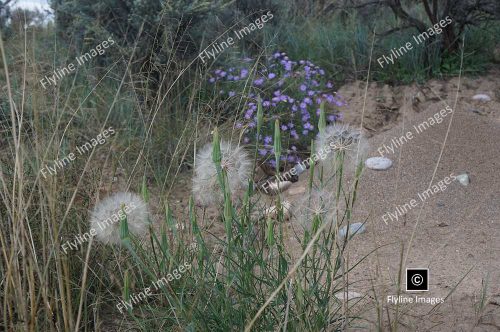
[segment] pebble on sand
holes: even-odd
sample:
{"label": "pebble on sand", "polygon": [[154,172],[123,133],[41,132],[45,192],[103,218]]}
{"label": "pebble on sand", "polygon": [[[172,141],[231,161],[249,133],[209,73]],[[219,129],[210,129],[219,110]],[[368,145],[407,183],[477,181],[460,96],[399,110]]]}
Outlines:
{"label": "pebble on sand", "polygon": [[457,175],[456,178],[463,186],[467,186],[470,182],[470,180],[468,174],[464,173],[464,174]]}
{"label": "pebble on sand", "polygon": [[347,298],[349,300],[355,299],[357,298],[361,298],[362,296],[361,294],[353,291],[347,291],[346,293],[342,291],[335,293],[335,297],[340,300],[343,301]]}
{"label": "pebble on sand", "polygon": [[491,101],[491,97],[485,94],[477,94],[472,97],[473,100],[484,102],[488,102]]}
{"label": "pebble on sand", "polygon": [[392,166],[392,160],[389,159],[384,157],[371,157],[373,158],[368,158],[365,162],[366,167],[367,167],[374,170],[386,170]]}
{"label": "pebble on sand", "polygon": [[[291,204],[287,201],[286,201],[281,202],[281,203],[283,211],[283,215],[285,220],[290,218],[291,210]],[[276,218],[278,213],[278,211],[277,207],[273,205],[273,206],[264,210],[264,216],[267,218]]]}
{"label": "pebble on sand", "polygon": [[[366,229],[363,223],[352,223],[351,225],[350,223],[349,236],[350,237],[351,237],[356,234],[356,235],[359,234],[363,233],[367,230]],[[339,228],[339,233],[338,233],[341,238],[345,238],[347,230],[347,226],[343,226],[340,230]]]}

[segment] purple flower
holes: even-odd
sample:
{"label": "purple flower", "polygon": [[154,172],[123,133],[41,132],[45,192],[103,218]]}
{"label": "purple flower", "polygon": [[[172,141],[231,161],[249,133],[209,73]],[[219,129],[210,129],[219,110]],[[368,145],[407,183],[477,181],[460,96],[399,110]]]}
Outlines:
{"label": "purple flower", "polygon": [[299,139],[299,135],[297,134],[296,130],[291,130],[290,133],[292,137],[293,135],[294,139]]}
{"label": "purple flower", "polygon": [[279,97],[273,97],[272,100],[274,103],[277,103],[281,101],[281,98]]}
{"label": "purple flower", "polygon": [[231,74],[227,76],[228,81],[229,80],[232,80],[233,78],[233,74],[232,76]]}
{"label": "purple flower", "polygon": [[281,80],[278,81],[278,85],[279,87],[283,86],[284,82],[285,81],[281,79]]}
{"label": "purple flower", "polygon": [[293,103],[295,101],[294,98],[292,98],[288,96],[288,99],[289,103]]}
{"label": "purple flower", "polygon": [[293,105],[292,108],[292,112],[296,112],[298,109],[296,105]]}
{"label": "purple flower", "polygon": [[269,73],[268,78],[271,79],[275,78],[276,76],[277,75],[273,73]]}
{"label": "purple flower", "polygon": [[219,69],[217,69],[213,72],[217,75],[219,75],[221,72],[221,70]]}
{"label": "purple flower", "polygon": [[238,76],[234,76],[233,80],[236,81],[237,81],[241,78]]}
{"label": "purple flower", "polygon": [[233,72],[234,70],[234,69],[232,66],[230,69],[229,67],[229,72]]}
{"label": "purple flower", "polygon": [[259,78],[255,80],[254,81],[254,85],[259,86],[263,84],[264,82],[264,78]]}
{"label": "purple flower", "polygon": [[270,101],[266,101],[268,100],[264,101],[263,101],[262,105],[265,107],[269,107],[270,105]]}
{"label": "purple flower", "polygon": [[310,67],[309,66],[305,66],[304,69],[307,74],[310,70]]}
{"label": "purple flower", "polygon": [[302,100],[307,104],[312,104],[312,100],[308,97],[306,97]]}
{"label": "purple flower", "polygon": [[299,63],[300,64],[302,65],[306,63],[305,62],[304,60],[300,60]]}
{"label": "purple flower", "polygon": [[245,117],[246,119],[250,119],[252,117],[254,110],[252,109],[248,109],[245,113]]}
{"label": "purple flower", "polygon": [[304,135],[308,135],[309,131],[307,130],[303,130],[302,133]]}
{"label": "purple flower", "polygon": [[276,161],[273,159],[272,158],[269,162],[270,165],[274,168],[276,168]]}
{"label": "purple flower", "polygon": [[245,136],[243,140],[243,141],[245,144],[249,143],[250,139],[249,138]]}
{"label": "purple flower", "polygon": [[307,88],[305,84],[301,84],[303,85],[300,85],[299,89],[304,92],[305,90],[306,92]]}
{"label": "purple flower", "polygon": [[264,144],[269,145],[272,143],[272,137],[270,136],[265,136],[264,140]]}
{"label": "purple flower", "polygon": [[320,75],[323,75],[321,76],[325,75],[325,71],[322,69],[319,70]]}
{"label": "purple flower", "polygon": [[336,116],[334,115],[328,115],[327,119],[329,120],[327,121],[334,122],[336,118]]}
{"label": "purple flower", "polygon": [[256,125],[256,123],[252,121],[253,122],[251,122],[248,124],[249,128],[254,128]]}
{"label": "purple flower", "polygon": [[316,93],[314,91],[310,90],[310,92],[309,90],[307,94],[310,96],[312,96]]}
{"label": "purple flower", "polygon": [[241,69],[240,74],[241,78],[245,78],[248,74],[248,70],[246,69]]}
{"label": "purple flower", "polygon": [[307,107],[306,103],[302,102],[301,104],[300,102],[300,108],[302,109],[306,109]]}
{"label": "purple flower", "polygon": [[313,124],[312,126],[308,121],[304,126],[305,129],[313,130],[314,128]]}
{"label": "purple flower", "polygon": [[319,116],[321,112],[321,109],[317,109],[316,111],[316,115],[318,115]]}
{"label": "purple flower", "polygon": [[297,149],[295,145],[292,145],[291,148],[291,150],[296,151],[297,151]]}
{"label": "purple flower", "polygon": [[252,58],[247,57],[242,60],[245,62],[251,62],[252,60]]}
{"label": "purple flower", "polygon": [[294,124],[291,122],[290,122],[286,125],[290,128],[294,128]]}
{"label": "purple flower", "polygon": [[281,126],[281,130],[284,131],[285,131],[289,128],[285,125],[283,123]]}
{"label": "purple flower", "polygon": [[287,71],[291,71],[292,67],[292,63],[291,62],[287,62],[285,65],[285,70]]}
{"label": "purple flower", "polygon": [[228,95],[230,96],[228,97],[232,97],[235,96],[236,93],[233,91],[229,91]]}
{"label": "purple flower", "polygon": [[309,113],[305,113],[302,117],[302,121],[306,121],[310,119],[310,117]]}
{"label": "purple flower", "polygon": [[226,76],[226,72],[225,71],[221,71],[219,76],[221,77],[225,77]]}
{"label": "purple flower", "polygon": [[211,77],[209,80],[210,83],[214,83],[215,82],[215,78]]}
{"label": "purple flower", "polygon": [[264,156],[269,152],[265,149],[259,149],[258,151],[259,155]]}
{"label": "purple flower", "polygon": [[273,58],[278,58],[282,55],[278,52],[277,52],[276,53],[275,52],[273,56],[275,57]]}
{"label": "purple flower", "polygon": [[277,91],[274,91],[273,95],[274,93],[274,96],[280,96],[281,95],[281,91],[279,90],[275,90]]}
{"label": "purple flower", "polygon": [[326,85],[327,88],[333,88],[333,84],[330,82],[329,81]]}

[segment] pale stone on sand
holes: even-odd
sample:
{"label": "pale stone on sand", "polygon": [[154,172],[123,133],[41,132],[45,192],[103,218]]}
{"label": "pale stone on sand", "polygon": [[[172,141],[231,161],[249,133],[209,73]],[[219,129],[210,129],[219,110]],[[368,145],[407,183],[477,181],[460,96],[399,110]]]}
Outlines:
{"label": "pale stone on sand", "polygon": [[456,179],[464,186],[467,186],[470,182],[470,180],[468,174],[464,173],[465,174],[461,174],[457,176],[456,175]]}
{"label": "pale stone on sand", "polygon": [[491,97],[485,94],[477,94],[472,97],[473,100],[484,102],[488,102],[491,101]]}
{"label": "pale stone on sand", "polygon": [[[349,233],[349,237],[360,234],[364,233],[366,230],[366,229],[363,223],[352,223],[351,225],[350,223]],[[339,233],[338,233],[341,238],[343,238],[346,236],[347,230],[347,226],[343,226],[340,230],[339,228]]]}
{"label": "pale stone on sand", "polygon": [[340,300],[343,301],[346,299],[350,300],[363,297],[362,296],[360,293],[359,293],[351,291],[347,291],[347,292],[340,291],[335,294],[335,297]]}
{"label": "pale stone on sand", "polygon": [[386,170],[392,166],[392,162],[390,159],[383,157],[371,157],[373,158],[368,158],[365,162],[366,167],[367,167],[374,170]]}
{"label": "pale stone on sand", "polygon": [[[284,201],[281,203],[283,211],[284,219],[289,219],[291,214],[291,205],[288,201]],[[264,214],[266,218],[276,218],[277,216],[278,210],[275,205],[271,207],[264,210]]]}

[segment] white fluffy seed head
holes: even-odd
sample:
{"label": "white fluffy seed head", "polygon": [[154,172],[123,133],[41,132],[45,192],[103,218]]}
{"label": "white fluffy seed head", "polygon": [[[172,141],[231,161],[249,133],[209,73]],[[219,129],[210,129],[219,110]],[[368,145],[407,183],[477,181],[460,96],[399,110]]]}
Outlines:
{"label": "white fluffy seed head", "polygon": [[[315,144],[316,151],[324,150],[328,147],[333,151],[345,151],[344,160],[345,172],[347,176],[352,176],[358,164],[364,159],[365,159],[369,150],[369,146],[366,139],[360,130],[355,129],[347,125],[334,123],[334,124],[326,127],[324,132],[318,134]],[[334,158],[335,154],[336,153],[330,152],[324,160],[323,166],[325,166],[325,175],[330,176],[336,172],[333,165],[328,161]]]}
{"label": "white fluffy seed head", "polygon": [[147,230],[149,222],[148,219],[148,209],[141,197],[136,194],[128,192],[118,192],[104,199],[97,204],[91,213],[90,222],[91,227],[96,231],[96,239],[106,244],[121,244],[120,233],[120,218],[126,214],[129,232],[137,236],[144,234]]}
{"label": "white fluffy seed head", "polygon": [[346,149],[351,148],[352,144],[358,142],[361,138],[361,134],[359,131],[352,128],[347,125],[335,123],[335,124],[326,127],[324,131],[318,134],[317,138],[315,142],[316,151],[319,151],[321,149],[325,150],[328,146],[331,149]]}
{"label": "white fluffy seed head", "polygon": [[[206,206],[211,206],[220,204],[223,200],[223,194],[218,180],[216,168],[212,158],[212,143],[209,143],[199,150],[196,156],[196,165],[194,171],[192,191],[195,199],[199,204]],[[251,176],[252,170],[252,161],[242,147],[226,142],[220,141],[221,159],[221,166],[226,171],[229,189],[232,195],[238,195],[247,189],[248,181]]]}
{"label": "white fluffy seed head", "polygon": [[323,222],[332,222],[336,209],[335,195],[327,190],[323,189],[312,189],[311,193],[307,192],[303,196],[294,207],[293,214],[295,218],[304,228],[309,230],[311,227],[315,217],[321,217]]}

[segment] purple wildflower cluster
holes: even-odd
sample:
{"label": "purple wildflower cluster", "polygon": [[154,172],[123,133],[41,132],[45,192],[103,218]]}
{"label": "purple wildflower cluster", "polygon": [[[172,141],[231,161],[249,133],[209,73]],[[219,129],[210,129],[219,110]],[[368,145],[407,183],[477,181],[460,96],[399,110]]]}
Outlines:
{"label": "purple wildflower cluster", "polygon": [[[214,70],[208,79],[209,83],[214,83],[216,92],[224,99],[230,99],[237,95],[241,96],[245,87],[251,86],[244,107],[245,111],[235,124],[236,128],[244,130],[244,143],[254,143],[256,139],[257,105],[257,96],[261,96],[264,115],[264,122],[259,139],[259,155],[269,159],[269,163],[274,166],[273,136],[275,119],[279,119],[282,139],[287,152],[282,159],[292,163],[300,162],[299,151],[306,152],[312,139],[316,138],[321,103],[325,101],[325,112],[327,116],[327,123],[333,123],[342,116],[337,109],[345,104],[334,91],[332,83],[326,79],[325,71],[308,60],[293,61],[283,52],[276,52],[261,66],[253,74],[248,67],[221,69]],[[253,61],[245,57],[243,64]]]}

